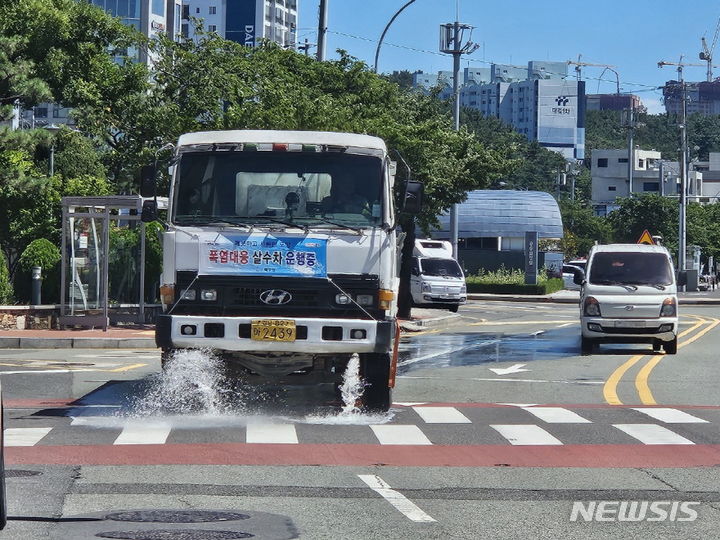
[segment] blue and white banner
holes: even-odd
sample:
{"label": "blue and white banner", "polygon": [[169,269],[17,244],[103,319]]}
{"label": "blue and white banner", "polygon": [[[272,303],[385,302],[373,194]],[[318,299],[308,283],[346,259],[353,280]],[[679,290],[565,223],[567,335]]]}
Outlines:
{"label": "blue and white banner", "polygon": [[285,237],[262,233],[255,233],[247,235],[232,235],[218,234],[214,240],[200,239],[199,275],[269,275],[283,277],[300,277],[323,278],[327,277],[327,240],[302,237]]}

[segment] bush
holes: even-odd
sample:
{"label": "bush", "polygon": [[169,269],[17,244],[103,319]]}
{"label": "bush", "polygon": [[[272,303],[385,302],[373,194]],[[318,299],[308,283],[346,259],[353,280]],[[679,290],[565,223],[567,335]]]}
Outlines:
{"label": "bush", "polygon": [[563,288],[563,280],[558,278],[548,278],[547,273],[544,269],[539,272],[537,285],[531,285],[525,284],[525,275],[523,270],[517,269],[508,269],[503,266],[498,271],[490,272],[481,269],[477,275],[467,277],[466,280],[468,293],[515,294],[526,294],[539,295],[550,294]]}
{"label": "bush", "polygon": [[13,300],[13,288],[9,279],[9,271],[4,254],[0,251],[0,304],[5,305],[10,304]]}
{"label": "bush", "polygon": [[53,269],[61,259],[60,249],[47,239],[41,238],[32,241],[23,252],[20,258],[20,266],[25,271],[31,271],[32,267],[38,266],[42,268],[44,273]]}

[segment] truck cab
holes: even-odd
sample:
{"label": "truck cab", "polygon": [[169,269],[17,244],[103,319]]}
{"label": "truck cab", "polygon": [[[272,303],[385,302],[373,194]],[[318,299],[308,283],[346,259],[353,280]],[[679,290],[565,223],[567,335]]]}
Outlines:
{"label": "truck cab", "polygon": [[156,323],[156,340],[166,364],[178,348],[204,348],[214,350],[242,374],[279,382],[339,382],[352,353],[359,353],[361,374],[367,383],[363,400],[368,409],[388,410],[394,378],[397,339],[398,245],[393,191],[394,168],[382,139],[366,135],[322,132],[241,130],[182,134],[176,147],[171,179],[167,230],[163,235],[162,314]]}
{"label": "truck cab", "polygon": [[459,264],[452,256],[452,248],[450,242],[437,240],[423,239],[418,239],[415,243],[413,254],[413,261],[411,273],[410,288],[414,305],[421,307],[440,308],[448,309],[453,312],[457,312],[460,305],[464,304],[467,299],[467,292],[464,274]]}

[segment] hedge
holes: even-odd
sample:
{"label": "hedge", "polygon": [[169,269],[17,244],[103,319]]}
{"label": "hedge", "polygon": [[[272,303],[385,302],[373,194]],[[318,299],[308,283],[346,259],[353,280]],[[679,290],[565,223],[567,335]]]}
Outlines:
{"label": "hedge", "polygon": [[533,295],[543,295],[550,294],[564,288],[563,280],[558,278],[552,278],[536,285],[520,284],[494,283],[485,283],[473,282],[473,275],[466,279],[468,293],[510,294]]}

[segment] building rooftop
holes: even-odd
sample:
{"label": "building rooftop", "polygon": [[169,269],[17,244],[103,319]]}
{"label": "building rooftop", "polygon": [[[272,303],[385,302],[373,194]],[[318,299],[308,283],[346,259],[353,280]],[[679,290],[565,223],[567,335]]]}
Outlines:
{"label": "building rooftop", "polygon": [[[549,193],[536,191],[494,190],[476,190],[468,193],[467,200],[459,205],[458,220],[459,238],[499,237],[523,237],[526,232],[538,232],[540,238],[563,238],[563,229],[561,215],[557,202]],[[450,238],[449,215],[439,216],[440,228],[433,232],[433,238],[444,239]]]}

